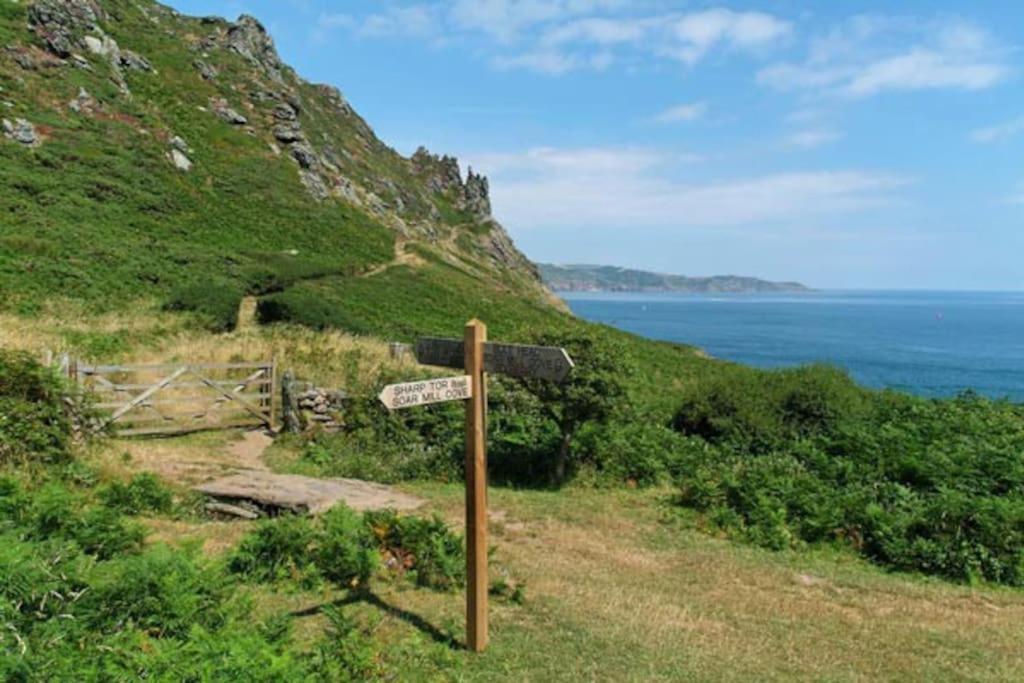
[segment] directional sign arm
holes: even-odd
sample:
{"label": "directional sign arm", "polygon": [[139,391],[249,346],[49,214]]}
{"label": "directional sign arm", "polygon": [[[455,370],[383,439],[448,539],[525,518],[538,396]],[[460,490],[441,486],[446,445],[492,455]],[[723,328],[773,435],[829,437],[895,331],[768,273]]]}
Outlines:
{"label": "directional sign arm", "polygon": [[[564,381],[575,365],[563,348],[487,342],[484,346],[484,368],[487,372],[521,378],[534,378],[557,382]],[[462,368],[464,361],[464,345],[462,340],[438,338],[424,338],[417,341],[415,348],[417,360],[422,364],[441,367]]]}

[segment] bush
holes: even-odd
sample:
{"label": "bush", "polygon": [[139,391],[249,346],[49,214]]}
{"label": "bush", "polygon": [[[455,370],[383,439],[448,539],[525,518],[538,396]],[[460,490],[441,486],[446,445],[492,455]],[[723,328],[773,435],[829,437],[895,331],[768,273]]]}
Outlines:
{"label": "bush", "polygon": [[50,464],[70,461],[71,423],[64,409],[63,400],[64,387],[55,374],[25,353],[0,350],[0,464],[22,464],[27,463]]}
{"label": "bush", "polygon": [[465,551],[461,537],[451,531],[440,517],[400,516],[392,510],[366,512],[364,518],[386,556],[386,564],[395,569],[412,572],[418,586],[446,590],[465,584]]}
{"label": "bush", "polygon": [[173,506],[173,494],[160,480],[157,476],[151,473],[142,473],[134,476],[128,483],[120,482],[114,482],[99,490],[98,495],[105,506],[125,514],[135,515],[148,512],[159,513],[168,513]]}
{"label": "bush", "polygon": [[247,534],[229,559],[228,565],[231,571],[257,581],[271,581],[287,578],[301,579],[309,577],[311,572],[316,573],[312,547],[316,532],[309,518],[287,515],[261,522],[256,530]]}
{"label": "bush", "polygon": [[313,555],[317,566],[324,577],[342,586],[356,587],[367,584],[379,564],[380,556],[372,536],[360,516],[345,506],[338,505],[323,515]]}
{"label": "bush", "polygon": [[[816,377],[801,391],[790,385],[778,401],[744,399],[744,410],[719,423],[711,433],[716,443],[678,471],[682,503],[705,512],[711,521],[754,543],[771,548],[783,548],[810,542],[845,543],[878,563],[898,569],[924,572],[962,581],[984,580],[1024,586],[1024,433],[1024,407],[968,395],[955,400],[928,400],[892,393],[873,394],[864,403],[830,387],[823,388]],[[750,447],[768,442],[750,438],[754,414],[771,428],[773,448],[768,453]],[[692,401],[685,409],[689,421],[693,416]]]}
{"label": "bush", "polygon": [[836,432],[844,422],[853,422],[863,417],[869,404],[869,392],[859,387],[843,371],[827,366],[815,365],[790,370],[766,372],[738,366],[725,366],[691,387],[673,421],[674,428],[685,434],[698,436],[714,444],[725,444],[751,453],[768,453],[794,439]]}
{"label": "bush", "polygon": [[172,311],[188,311],[198,313],[205,321],[208,330],[215,332],[226,332],[236,329],[239,308],[246,291],[243,286],[235,282],[210,280],[202,282],[192,282],[181,285],[172,290],[167,299],[165,309]]}

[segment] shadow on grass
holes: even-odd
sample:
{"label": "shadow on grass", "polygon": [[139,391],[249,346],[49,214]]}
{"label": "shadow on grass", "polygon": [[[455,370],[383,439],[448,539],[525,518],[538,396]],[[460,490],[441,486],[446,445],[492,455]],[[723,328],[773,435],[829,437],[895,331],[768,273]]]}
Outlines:
{"label": "shadow on grass", "polygon": [[405,622],[426,635],[436,642],[447,646],[454,650],[460,650],[465,649],[465,645],[456,640],[453,635],[438,628],[419,615],[408,611],[386,602],[370,590],[352,591],[343,598],[290,613],[294,617],[305,617],[319,614],[325,607],[332,606],[339,607],[359,603],[365,603],[378,609],[392,617]]}

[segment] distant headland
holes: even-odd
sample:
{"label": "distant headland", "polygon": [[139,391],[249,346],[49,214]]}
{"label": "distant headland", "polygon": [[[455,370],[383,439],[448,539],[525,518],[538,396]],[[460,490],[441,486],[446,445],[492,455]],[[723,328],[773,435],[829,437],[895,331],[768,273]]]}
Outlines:
{"label": "distant headland", "polygon": [[568,265],[538,264],[542,278],[552,290],[563,292],[670,292],[693,293],[784,293],[809,292],[813,290],[805,285],[795,282],[773,282],[751,277],[724,275],[705,277],[693,277],[644,271],[612,266],[577,264]]}

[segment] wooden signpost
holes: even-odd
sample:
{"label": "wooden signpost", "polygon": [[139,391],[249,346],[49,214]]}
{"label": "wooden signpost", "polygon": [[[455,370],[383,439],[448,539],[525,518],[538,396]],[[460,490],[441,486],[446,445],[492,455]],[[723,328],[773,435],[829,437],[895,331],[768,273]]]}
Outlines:
{"label": "wooden signpost", "polygon": [[574,366],[564,348],[488,343],[485,323],[474,320],[467,323],[463,340],[434,338],[420,339],[415,346],[417,362],[426,365],[464,369],[466,376],[393,385],[384,388],[379,399],[391,410],[452,400],[466,400],[466,531],[467,553],[467,645],[470,650],[480,652],[486,648],[488,635],[487,479],[486,452],[487,415],[486,374],[492,372],[522,378],[535,378],[558,382],[563,381]]}

